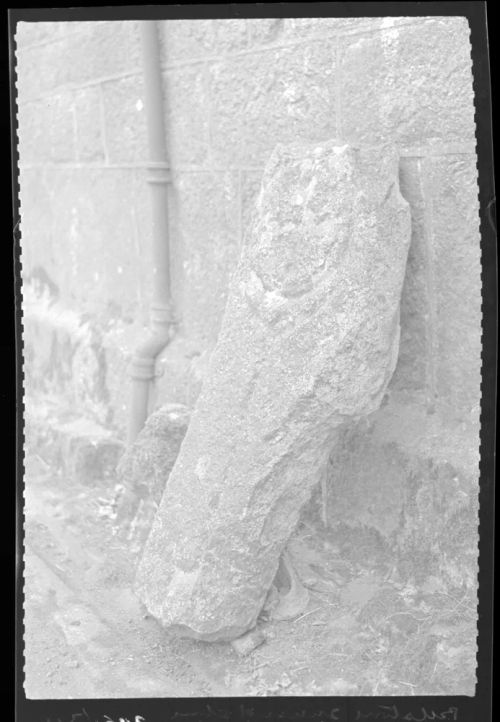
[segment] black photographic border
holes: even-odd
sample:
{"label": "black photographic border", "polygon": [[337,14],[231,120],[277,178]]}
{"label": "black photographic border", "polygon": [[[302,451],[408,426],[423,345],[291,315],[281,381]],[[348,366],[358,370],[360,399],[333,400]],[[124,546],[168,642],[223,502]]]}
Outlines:
{"label": "black photographic border", "polygon": [[[494,504],[497,353],[497,260],[490,68],[486,2],[358,2],[197,4],[159,5],[109,5],[105,7],[15,8],[9,10],[4,38],[8,35],[9,58],[7,75],[3,84],[4,97],[10,98],[10,119],[4,120],[2,136],[8,143],[4,168],[11,168],[8,184],[12,186],[12,203],[6,195],[7,211],[3,216],[11,222],[1,248],[6,255],[2,266],[7,278],[1,290],[7,295],[1,306],[6,312],[3,328],[13,331],[14,342],[8,343],[5,332],[0,346],[5,367],[3,397],[8,399],[15,388],[16,440],[10,414],[4,434],[4,455],[15,449],[15,561],[15,701],[17,722],[120,722],[169,722],[173,720],[227,720],[231,722],[293,720],[333,720],[355,722],[366,720],[380,720],[486,722],[492,719],[493,645]],[[481,250],[482,260],[482,387],[479,499],[480,503],[479,582],[477,684],[475,697],[351,697],[179,698],[44,700],[27,700],[24,693],[23,618],[23,567],[21,553],[23,542],[23,414],[22,330],[20,260],[20,241],[18,232],[19,200],[15,99],[15,25],[19,21],[162,19],[173,18],[304,17],[331,17],[460,15],[468,18],[471,34],[479,189]],[[1,549],[4,556],[14,535],[8,522],[3,531],[9,536]],[[15,295],[15,307],[9,303],[11,289]],[[13,257],[14,274],[9,273]],[[13,487],[4,482],[8,491]]]}

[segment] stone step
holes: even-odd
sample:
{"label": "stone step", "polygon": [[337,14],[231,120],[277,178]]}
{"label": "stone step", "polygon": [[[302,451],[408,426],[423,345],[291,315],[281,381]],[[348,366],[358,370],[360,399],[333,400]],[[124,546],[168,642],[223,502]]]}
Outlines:
{"label": "stone step", "polygon": [[25,414],[25,453],[37,453],[53,472],[66,476],[69,481],[73,480],[84,484],[109,486],[115,478],[117,464],[124,451],[124,443],[114,435],[113,431],[84,416],[78,416],[51,402],[41,399],[24,403],[27,410]]}

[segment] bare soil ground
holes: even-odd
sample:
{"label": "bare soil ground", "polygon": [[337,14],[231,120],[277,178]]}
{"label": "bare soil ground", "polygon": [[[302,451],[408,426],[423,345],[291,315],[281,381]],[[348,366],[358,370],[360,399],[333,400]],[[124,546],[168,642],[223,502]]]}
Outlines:
{"label": "bare soil ground", "polygon": [[134,568],[124,543],[117,537],[113,523],[113,490],[105,485],[81,486],[54,473],[39,456],[27,458],[25,481],[25,688],[28,698],[85,698],[168,697],[410,695],[475,694],[470,680],[475,678],[476,597],[465,591],[450,594],[435,577],[418,586],[397,576],[391,559],[375,559],[368,548],[360,547],[356,560],[346,558],[332,532],[325,529],[312,503],[288,547],[300,578],[310,591],[309,608],[293,621],[276,622],[264,618],[258,621],[267,641],[246,657],[239,657],[229,644],[210,644],[171,638],[145,610],[130,591]]}

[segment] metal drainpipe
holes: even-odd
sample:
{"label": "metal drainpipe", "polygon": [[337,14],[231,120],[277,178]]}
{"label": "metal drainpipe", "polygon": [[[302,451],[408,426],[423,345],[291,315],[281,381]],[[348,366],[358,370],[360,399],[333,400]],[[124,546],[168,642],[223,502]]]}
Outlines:
{"label": "metal drainpipe", "polygon": [[148,335],[138,346],[131,362],[130,373],[132,380],[132,393],[128,433],[128,444],[133,443],[148,417],[148,410],[153,381],[156,375],[155,368],[157,357],[168,344],[173,336],[175,323],[172,306],[170,283],[170,261],[168,224],[167,185],[170,181],[167,157],[158,30],[156,21],[142,21],[140,27],[143,62],[145,101],[149,150],[149,156],[147,180],[149,186],[152,206],[153,261],[153,299],[151,304],[150,327]]}

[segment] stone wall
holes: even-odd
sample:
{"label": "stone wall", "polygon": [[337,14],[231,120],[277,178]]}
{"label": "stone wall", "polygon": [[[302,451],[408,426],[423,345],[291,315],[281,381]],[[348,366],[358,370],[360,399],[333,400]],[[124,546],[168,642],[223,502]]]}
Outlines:
{"label": "stone wall", "polygon": [[[400,359],[382,409],[344,432],[342,445],[332,452],[329,505],[331,524],[359,548],[365,531],[367,548],[395,548],[409,558],[422,551],[422,566],[445,564],[448,577],[458,583],[474,583],[474,565],[461,568],[457,560],[476,553],[475,531],[436,542],[437,529],[475,518],[478,470],[481,316],[479,227],[473,93],[468,22],[460,17],[347,18],[162,21],[161,40],[166,122],[172,178],[169,195],[173,295],[180,326],[178,335],[161,360],[155,400],[194,404],[223,313],[228,280],[237,260],[242,237],[248,227],[264,164],[277,142],[339,140],[373,145],[389,138],[401,146],[400,185],[412,211],[412,240],[402,303]],[[127,362],[147,323],[151,289],[151,217],[145,179],[147,149],[138,24],[134,22],[20,23],[16,40],[24,305],[26,386],[32,397],[50,395],[123,438],[128,404]],[[435,559],[436,544],[448,551]]]}

